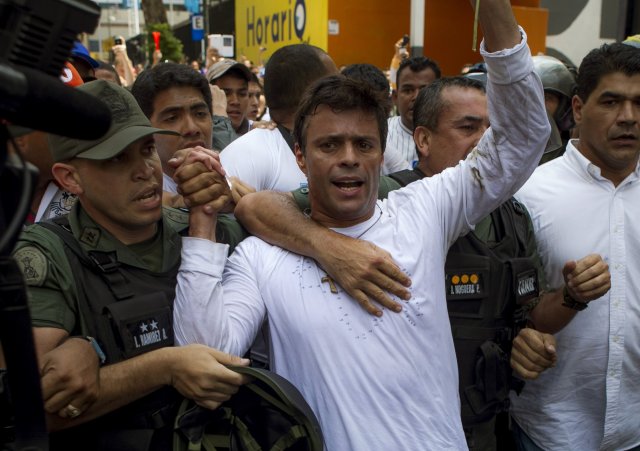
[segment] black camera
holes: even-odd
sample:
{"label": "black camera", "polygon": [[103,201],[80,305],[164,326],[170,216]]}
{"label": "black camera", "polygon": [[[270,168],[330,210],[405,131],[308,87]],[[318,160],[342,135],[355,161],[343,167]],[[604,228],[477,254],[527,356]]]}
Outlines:
{"label": "black camera", "polygon": [[123,38],[119,36],[115,36],[114,39],[114,44],[117,45],[122,45],[124,44],[124,40]]}
{"label": "black camera", "polygon": [[407,45],[410,39],[409,35],[407,34],[405,34],[402,39],[401,44],[403,47]]}

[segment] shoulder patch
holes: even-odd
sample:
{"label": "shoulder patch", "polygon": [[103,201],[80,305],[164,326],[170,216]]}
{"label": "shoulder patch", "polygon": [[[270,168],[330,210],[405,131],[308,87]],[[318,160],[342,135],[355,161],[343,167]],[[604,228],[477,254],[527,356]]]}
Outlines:
{"label": "shoulder patch", "polygon": [[32,286],[41,286],[47,277],[48,269],[48,263],[44,254],[36,246],[27,246],[20,249],[13,255],[25,278],[26,284]]}

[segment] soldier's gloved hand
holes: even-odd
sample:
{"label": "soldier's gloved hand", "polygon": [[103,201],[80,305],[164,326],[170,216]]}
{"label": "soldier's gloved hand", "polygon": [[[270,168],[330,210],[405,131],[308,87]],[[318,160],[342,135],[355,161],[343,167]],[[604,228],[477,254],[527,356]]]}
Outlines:
{"label": "soldier's gloved hand", "polygon": [[540,332],[530,328],[523,328],[513,341],[511,357],[511,366],[519,376],[525,379],[536,379],[545,369],[555,366],[557,360],[555,336]]}

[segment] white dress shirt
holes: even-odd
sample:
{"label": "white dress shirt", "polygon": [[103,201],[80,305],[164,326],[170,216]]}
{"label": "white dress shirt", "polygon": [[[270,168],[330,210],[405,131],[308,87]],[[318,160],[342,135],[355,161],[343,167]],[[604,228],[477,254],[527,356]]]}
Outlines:
{"label": "white dress shirt", "polygon": [[579,259],[591,253],[598,253],[608,262],[612,278],[610,291],[603,297],[591,302],[586,310],[579,312],[563,330],[556,334],[558,359],[557,366],[546,371],[536,381],[528,381],[520,396],[512,395],[512,414],[524,431],[542,448],[552,450],[624,450],[640,445],[640,181],[637,169],[616,187],[570,142],[564,155],[538,168],[516,197],[525,204],[531,214],[540,256],[551,288],[563,286],[562,268],[566,261]]}

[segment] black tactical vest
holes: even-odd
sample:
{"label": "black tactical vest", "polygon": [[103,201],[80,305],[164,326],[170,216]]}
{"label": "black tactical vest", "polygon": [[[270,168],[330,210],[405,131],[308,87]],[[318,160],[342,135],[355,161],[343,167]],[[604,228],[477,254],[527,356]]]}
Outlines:
{"label": "black tactical vest", "polygon": [[524,325],[525,317],[522,307],[539,295],[539,284],[537,271],[533,261],[526,256],[526,242],[528,219],[521,204],[511,198],[490,214],[496,235],[496,242],[487,244],[471,233],[458,239],[450,248],[445,265],[445,283],[449,315],[458,363],[463,426],[467,427],[489,420],[497,413],[508,410],[509,390],[517,385],[513,379],[509,360],[513,338]]}
{"label": "black tactical vest", "polygon": [[[154,273],[118,262],[116,252],[84,251],[72,234],[65,216],[40,225],[53,232],[62,239],[67,257],[74,276],[79,298],[79,313],[86,327],[81,334],[95,337],[106,356],[106,364],[113,364],[162,347],[173,346],[173,303],[179,263],[165,273]],[[134,450],[170,449],[171,428],[181,397],[172,387],[165,387],[128,405],[79,427],[51,435],[51,449]],[[160,429],[168,430],[160,435]]]}
{"label": "black tactical vest", "polygon": [[[445,265],[445,280],[448,309],[458,364],[463,427],[468,428],[492,419],[497,413],[508,410],[510,388],[521,388],[521,381],[513,379],[509,360],[512,340],[525,323],[525,314],[521,307],[539,295],[539,282],[534,261],[527,257],[526,240],[529,220],[521,204],[512,198],[504,203],[490,215],[496,235],[495,243],[489,244],[483,242],[472,233],[458,239],[450,248]],[[425,176],[418,168],[388,175],[404,186]]]}

